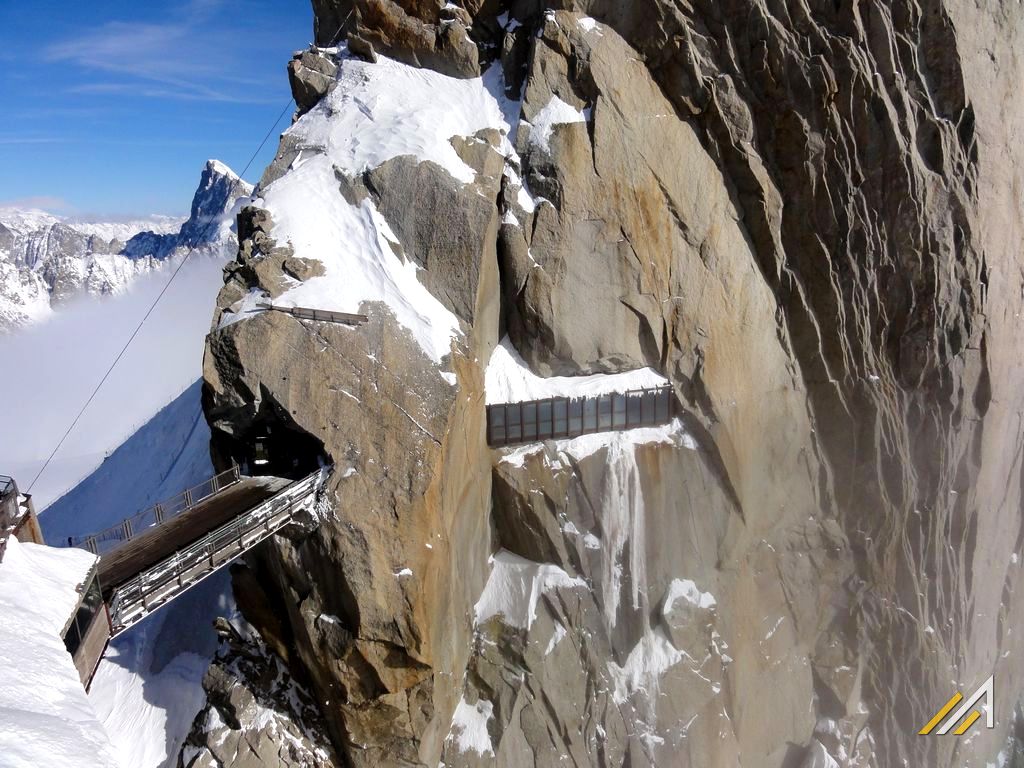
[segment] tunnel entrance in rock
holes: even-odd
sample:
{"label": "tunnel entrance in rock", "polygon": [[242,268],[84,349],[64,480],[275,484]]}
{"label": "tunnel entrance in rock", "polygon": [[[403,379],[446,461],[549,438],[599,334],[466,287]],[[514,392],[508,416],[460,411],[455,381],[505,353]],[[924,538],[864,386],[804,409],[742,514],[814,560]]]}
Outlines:
{"label": "tunnel entrance in rock", "polygon": [[254,424],[253,430],[247,443],[244,461],[249,475],[255,476],[266,475],[299,479],[328,463],[322,443],[307,433],[275,420],[265,420]]}
{"label": "tunnel entrance in rock", "polygon": [[218,435],[218,447],[222,455],[226,453],[229,460],[241,468],[242,474],[250,476],[278,476],[297,480],[330,463],[322,442],[295,423],[290,414],[265,392],[258,411],[233,437]]}

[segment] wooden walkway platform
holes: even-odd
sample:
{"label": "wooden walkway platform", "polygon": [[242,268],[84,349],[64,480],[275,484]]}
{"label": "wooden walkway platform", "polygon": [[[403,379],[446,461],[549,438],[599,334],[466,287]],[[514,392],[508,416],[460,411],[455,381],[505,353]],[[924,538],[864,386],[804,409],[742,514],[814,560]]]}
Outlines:
{"label": "wooden walkway platform", "polygon": [[243,477],[237,482],[162,525],[147,530],[101,558],[99,566],[99,576],[105,598],[128,580],[222,525],[272,497],[291,484],[291,480],[274,477]]}
{"label": "wooden walkway platform", "polygon": [[83,547],[96,554],[103,554],[121,546],[124,542],[141,535],[148,529],[165,524],[170,519],[189,510],[238,482],[241,476],[237,465],[216,475],[191,488],[187,489],[173,497],[162,501],[101,531],[69,538],[68,545]]}

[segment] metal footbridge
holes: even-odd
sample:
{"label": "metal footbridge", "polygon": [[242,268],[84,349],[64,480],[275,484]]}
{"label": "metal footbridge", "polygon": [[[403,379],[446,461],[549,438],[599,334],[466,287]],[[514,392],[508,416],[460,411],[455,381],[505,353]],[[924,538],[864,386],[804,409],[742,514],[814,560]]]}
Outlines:
{"label": "metal footbridge", "polygon": [[104,531],[67,542],[101,554],[97,574],[109,620],[110,636],[115,637],[290,524],[314,527],[317,521],[316,505],[329,468],[318,470],[297,481],[276,477],[244,477],[235,468],[126,520]]}

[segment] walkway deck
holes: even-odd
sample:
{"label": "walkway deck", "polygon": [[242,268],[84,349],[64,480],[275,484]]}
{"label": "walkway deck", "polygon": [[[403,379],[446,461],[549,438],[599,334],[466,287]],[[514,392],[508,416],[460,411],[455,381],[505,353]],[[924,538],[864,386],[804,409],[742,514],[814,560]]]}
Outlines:
{"label": "walkway deck", "polygon": [[330,470],[325,468],[294,482],[278,478],[245,478],[246,482],[220,494],[205,505],[205,514],[197,515],[199,508],[168,523],[150,535],[134,540],[100,562],[100,572],[108,574],[105,590],[109,611],[112,636],[116,636],[287,526],[294,524],[317,525],[315,510],[320,491]]}
{"label": "walkway deck", "polygon": [[360,314],[301,307],[287,307],[279,306],[268,303],[258,303],[257,308],[289,314],[299,319],[343,324],[348,325],[362,325],[368,321],[368,316]]}
{"label": "walkway deck", "polygon": [[102,557],[99,566],[99,575],[105,598],[126,581],[220,526],[275,495],[291,484],[291,480],[273,477],[244,477],[234,484],[163,524],[149,529]]}
{"label": "walkway deck", "polygon": [[120,546],[125,542],[143,534],[148,529],[162,525],[172,518],[185,513],[210,498],[220,493],[240,480],[239,467],[234,467],[210,478],[197,485],[117,523],[104,530],[69,538],[67,546],[81,546],[97,554],[104,554]]}
{"label": "walkway deck", "polygon": [[623,430],[667,424],[677,415],[678,405],[671,386],[665,386],[574,398],[560,397],[520,402],[487,405],[487,439],[490,446],[495,448],[550,439],[570,438],[592,433]]}

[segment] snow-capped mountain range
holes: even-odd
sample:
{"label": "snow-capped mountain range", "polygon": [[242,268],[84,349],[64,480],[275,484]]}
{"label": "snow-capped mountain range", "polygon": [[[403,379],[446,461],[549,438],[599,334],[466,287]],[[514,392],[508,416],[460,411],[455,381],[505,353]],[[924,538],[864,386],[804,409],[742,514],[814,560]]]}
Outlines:
{"label": "snow-capped mountain range", "polygon": [[159,216],[124,222],[95,222],[59,217],[40,210],[0,209],[0,334],[48,318],[60,305],[83,295],[109,295],[121,293],[140,275],[174,261],[193,249],[215,256],[227,255],[234,242],[232,231],[235,215],[253,189],[222,162],[210,159],[205,166],[187,219]]}

